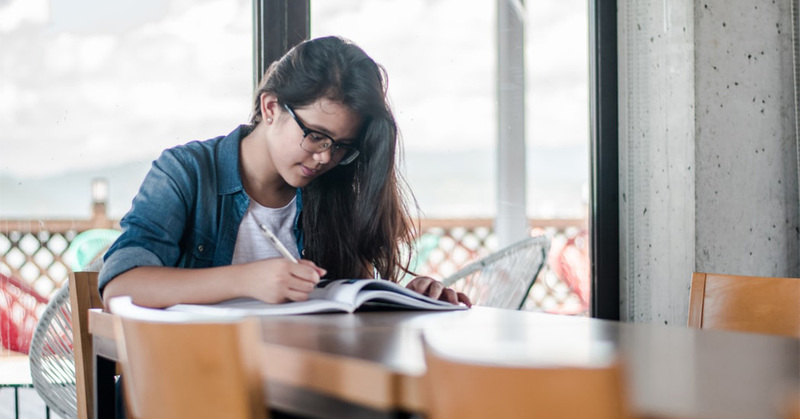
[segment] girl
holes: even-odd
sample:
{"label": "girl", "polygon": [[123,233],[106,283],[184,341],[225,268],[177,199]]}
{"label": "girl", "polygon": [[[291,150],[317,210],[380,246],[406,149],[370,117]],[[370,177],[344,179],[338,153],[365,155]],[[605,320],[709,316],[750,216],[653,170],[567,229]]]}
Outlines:
{"label": "girl", "polygon": [[[396,282],[407,269],[409,258],[403,259],[403,249],[411,245],[412,222],[401,195],[401,184],[395,165],[398,131],[387,101],[385,70],[356,45],[335,36],[302,42],[269,67],[257,92],[250,125],[241,125],[228,135],[168,149],[154,162],[128,212],[121,221],[123,233],[106,254],[98,282],[104,299],[129,294],[137,305],[163,307],[181,303],[211,303],[243,296],[274,303],[305,300],[320,278],[367,278],[375,274]],[[437,299],[470,305],[468,298],[427,277],[417,277],[407,287]],[[295,264],[282,257],[262,234],[260,224],[267,225],[301,262]]]}

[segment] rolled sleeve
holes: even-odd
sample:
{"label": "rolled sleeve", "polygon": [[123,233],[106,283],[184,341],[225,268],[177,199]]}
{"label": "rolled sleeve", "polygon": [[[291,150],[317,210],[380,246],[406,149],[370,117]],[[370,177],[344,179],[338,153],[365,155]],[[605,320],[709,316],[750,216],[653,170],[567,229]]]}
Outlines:
{"label": "rolled sleeve", "polygon": [[191,167],[179,158],[181,154],[179,150],[166,150],[152,165],[132,203],[131,209],[120,222],[122,233],[105,255],[104,264],[98,279],[98,287],[102,295],[104,287],[118,275],[138,266],[176,266],[180,257],[180,243],[185,231],[188,208],[186,193],[192,193],[196,188],[189,175]]}
{"label": "rolled sleeve", "polygon": [[142,266],[163,266],[161,259],[156,255],[147,249],[139,247],[126,247],[119,250],[108,256],[103,265],[98,278],[98,286],[101,296],[106,285],[115,277],[131,269]]}
{"label": "rolled sleeve", "polygon": [[204,141],[195,141],[166,150],[154,161],[131,204],[131,208],[120,222],[122,233],[106,253],[97,285],[100,291],[117,276],[131,269],[142,266],[160,266],[186,268],[204,268],[231,264],[239,225],[249,204],[249,199],[243,189],[239,172],[239,145],[241,138],[249,132],[248,127],[241,126],[225,137],[219,137]]}

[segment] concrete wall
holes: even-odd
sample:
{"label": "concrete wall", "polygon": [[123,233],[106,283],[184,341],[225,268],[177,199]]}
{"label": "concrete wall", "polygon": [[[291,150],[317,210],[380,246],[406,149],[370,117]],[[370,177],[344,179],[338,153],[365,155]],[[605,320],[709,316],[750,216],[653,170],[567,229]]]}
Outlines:
{"label": "concrete wall", "polygon": [[619,2],[620,85],[621,316],[632,321],[686,324],[691,271],[698,271],[767,276],[800,276],[800,250],[797,141],[795,134],[791,7],[790,0],[729,0],[691,1],[623,0]]}

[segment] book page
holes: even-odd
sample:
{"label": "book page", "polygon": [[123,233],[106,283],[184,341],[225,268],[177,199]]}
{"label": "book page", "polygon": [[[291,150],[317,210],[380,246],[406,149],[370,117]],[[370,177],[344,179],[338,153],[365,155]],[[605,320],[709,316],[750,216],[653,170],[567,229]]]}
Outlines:
{"label": "book page", "polygon": [[386,303],[401,307],[434,310],[454,310],[467,307],[450,304],[450,303],[433,299],[388,280],[372,279],[351,279],[328,281],[322,283],[309,295],[310,299],[322,298],[336,301],[358,307],[365,303],[372,301]]}
{"label": "book page", "polygon": [[367,302],[374,301],[386,302],[413,308],[432,310],[453,310],[467,308],[464,306],[454,305],[445,301],[439,301],[404,287],[398,284],[383,280],[378,280],[364,286],[357,297],[356,306],[359,306]]}
{"label": "book page", "polygon": [[335,301],[343,303],[353,307],[357,307],[357,296],[361,289],[375,282],[388,282],[388,281],[369,279],[343,279],[339,280],[322,280],[317,286],[309,295],[309,300],[316,299]]}
{"label": "book page", "polygon": [[272,315],[283,315],[330,312],[352,312],[355,307],[334,301],[316,299],[299,302],[291,302],[276,304],[270,304],[253,298],[238,298],[214,304],[179,304],[168,308],[168,310],[218,316],[240,316],[253,315],[257,316]]}
{"label": "book page", "polygon": [[333,312],[343,312],[352,313],[363,304],[375,303],[380,305],[411,309],[438,310],[454,310],[467,309],[462,305],[454,305],[447,302],[435,300],[387,280],[365,279],[345,279],[341,280],[325,280],[319,283],[316,289],[310,292],[308,301],[271,304],[250,298],[238,298],[214,304],[199,305],[193,304],[179,304],[168,308],[168,310],[219,316],[235,316],[252,315],[261,316],[303,314]]}

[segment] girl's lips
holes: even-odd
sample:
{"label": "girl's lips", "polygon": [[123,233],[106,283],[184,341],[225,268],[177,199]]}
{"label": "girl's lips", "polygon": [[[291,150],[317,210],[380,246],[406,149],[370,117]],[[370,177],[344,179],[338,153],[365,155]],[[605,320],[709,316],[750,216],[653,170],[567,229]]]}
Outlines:
{"label": "girl's lips", "polygon": [[313,177],[317,175],[319,171],[318,170],[310,169],[308,167],[301,165],[301,169],[304,175],[305,176],[309,177]]}

